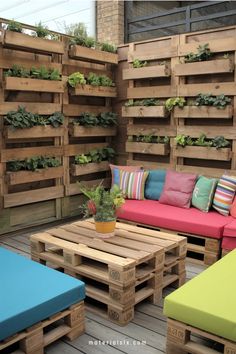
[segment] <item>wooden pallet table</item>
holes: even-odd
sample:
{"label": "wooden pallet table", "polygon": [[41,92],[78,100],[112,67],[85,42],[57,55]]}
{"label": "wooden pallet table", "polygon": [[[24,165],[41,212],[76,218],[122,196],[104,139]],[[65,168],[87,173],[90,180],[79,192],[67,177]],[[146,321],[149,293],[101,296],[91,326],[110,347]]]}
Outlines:
{"label": "wooden pallet table", "polygon": [[[82,335],[85,329],[84,308],[84,301],[74,305],[69,308],[56,314],[53,316],[25,330],[20,332],[15,335],[5,339],[4,341],[0,341],[0,352],[5,349],[6,349],[8,353],[28,354],[29,353],[40,354],[44,354],[44,348],[60,338],[65,336],[67,339],[72,340],[76,339],[78,336]],[[14,351],[16,344],[21,349]],[[14,347],[13,352],[10,350]]]}
{"label": "wooden pallet table", "polygon": [[[153,303],[157,303],[161,300],[163,288],[170,284],[179,286],[184,283],[186,274],[185,269],[186,241],[184,237],[176,237],[176,242],[163,237],[158,238],[158,232],[118,222],[114,237],[107,239],[97,239],[93,220],[79,221],[56,228],[31,236],[31,258],[44,264],[50,263],[60,268],[65,272],[86,282],[86,294],[90,300],[89,308],[104,315],[120,325],[127,324],[133,317],[135,305],[145,299],[150,299]],[[150,237],[148,230],[152,235]]]}

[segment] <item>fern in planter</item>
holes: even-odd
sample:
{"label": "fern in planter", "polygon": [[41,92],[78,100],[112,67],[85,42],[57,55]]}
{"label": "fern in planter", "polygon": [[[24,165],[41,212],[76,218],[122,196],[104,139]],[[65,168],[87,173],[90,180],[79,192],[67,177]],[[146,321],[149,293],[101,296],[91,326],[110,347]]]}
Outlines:
{"label": "fern in planter", "polygon": [[9,20],[8,26],[7,24],[6,30],[14,32],[22,33],[23,31],[22,25],[19,22],[12,20],[10,22]]}
{"label": "fern in planter", "polygon": [[102,51],[104,51],[112,53],[117,53],[117,48],[116,46],[105,42],[106,43],[101,43],[100,46],[99,50],[100,49]]}
{"label": "fern in planter", "polygon": [[70,45],[78,45],[89,48],[95,48],[96,46],[96,40],[92,37],[84,36],[80,35],[76,35],[75,37],[70,40]]}
{"label": "fern in planter", "polygon": [[22,171],[36,171],[40,169],[44,169],[52,167],[56,167],[60,166],[60,161],[54,157],[51,157],[37,156],[35,157],[30,158],[23,160],[15,160],[7,162],[7,170],[13,172]]}
{"label": "fern in planter", "polygon": [[200,93],[197,97],[195,103],[196,106],[212,106],[217,108],[218,109],[223,109],[228,105],[231,103],[231,99],[223,94],[222,95],[214,96],[209,93],[208,94],[204,94]]}

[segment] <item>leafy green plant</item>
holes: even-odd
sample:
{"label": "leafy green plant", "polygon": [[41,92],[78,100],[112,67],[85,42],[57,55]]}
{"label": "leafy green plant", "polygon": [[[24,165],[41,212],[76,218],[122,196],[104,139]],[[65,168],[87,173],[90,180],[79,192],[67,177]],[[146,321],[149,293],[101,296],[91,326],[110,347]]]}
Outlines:
{"label": "leafy green plant", "polygon": [[46,38],[50,35],[50,31],[49,31],[47,26],[43,26],[42,22],[40,21],[36,26],[35,31],[32,33],[37,37],[42,38]]}
{"label": "leafy green plant", "polygon": [[23,31],[22,25],[19,22],[12,20],[10,22],[9,20],[8,26],[7,24],[6,30],[15,32],[22,33]]}
{"label": "leafy green plant", "polygon": [[125,103],[126,108],[127,107],[134,106],[156,106],[160,105],[160,101],[158,99],[152,98],[146,98],[148,99],[138,100],[132,100],[134,99],[128,100],[129,101]]}
{"label": "leafy green plant", "polygon": [[147,66],[147,61],[140,61],[139,59],[135,59],[132,64],[133,66],[133,68],[141,68]]}
{"label": "leafy green plant", "polygon": [[231,143],[222,136],[216,136],[216,137],[212,139],[212,146],[215,147],[216,147],[216,149],[224,148],[229,146],[230,144]]}
{"label": "leafy green plant", "polygon": [[78,45],[89,48],[95,48],[96,46],[96,40],[92,37],[87,37],[80,35],[78,35],[76,36],[70,40],[70,44],[73,45]]}
{"label": "leafy green plant", "polygon": [[115,53],[117,52],[117,48],[116,46],[106,42],[105,43],[101,43],[100,46],[100,50],[103,51],[109,52],[111,53]]}
{"label": "leafy green plant", "polygon": [[86,81],[83,74],[79,72],[76,72],[72,74],[68,77],[68,83],[71,87],[75,87],[80,84],[81,85],[85,85],[86,83]]}
{"label": "leafy green plant", "polygon": [[210,94],[204,94],[200,93],[197,97],[195,103],[196,106],[213,106],[219,109],[224,109],[227,105],[231,103],[231,99],[223,94],[222,95],[214,96]]}
{"label": "leafy green plant", "polygon": [[56,167],[60,166],[60,161],[54,157],[35,156],[37,157],[34,157],[23,160],[17,160],[9,161],[7,164],[7,170],[10,171],[14,171],[14,172],[22,170],[32,171],[36,171],[39,169],[43,169],[52,167]]}
{"label": "leafy green plant", "polygon": [[184,61],[187,63],[192,62],[206,61],[210,59],[212,56],[213,55],[210,50],[208,42],[207,44],[201,45],[199,45],[199,47],[197,49],[198,52],[195,54],[191,52],[184,57]]}
{"label": "leafy green plant", "polygon": [[211,146],[212,144],[212,142],[208,139],[207,139],[205,134],[201,134],[200,137],[195,140],[194,138],[193,144],[197,146]]}
{"label": "leafy green plant", "polygon": [[90,188],[88,188],[80,183],[79,182],[80,190],[89,200],[82,206],[82,210],[85,218],[93,215],[95,221],[105,222],[108,221],[112,221],[116,219],[117,210],[121,208],[125,201],[124,195],[118,186],[114,185],[110,190],[105,190],[101,183],[97,186]]}
{"label": "leafy green plant", "polygon": [[17,65],[13,65],[12,68],[5,72],[5,77],[17,77],[30,78],[46,80],[51,80],[56,81],[61,80],[61,76],[59,71],[57,70],[59,69],[48,69],[44,66],[42,66],[38,68],[33,67],[30,69],[24,68]]}
{"label": "leafy green plant", "polygon": [[52,115],[47,118],[47,120],[48,124],[49,124],[55,128],[56,128],[63,124],[64,120],[64,115],[60,112],[54,112]]}
{"label": "leafy green plant", "polygon": [[5,72],[4,75],[6,77],[20,77],[29,78],[30,76],[30,69],[23,68],[17,65],[13,65],[12,68]]}
{"label": "leafy green plant", "polygon": [[84,126],[97,126],[99,123],[99,121],[96,115],[89,113],[83,112],[80,116],[75,122],[75,124],[78,124]]}
{"label": "leafy green plant", "polygon": [[175,141],[177,144],[178,145],[184,147],[188,145],[193,145],[193,141],[192,138],[183,134],[179,134],[181,135],[177,135],[175,139]]}
{"label": "leafy green plant", "polygon": [[98,75],[94,73],[90,72],[87,78],[87,82],[89,85],[96,86],[105,86],[109,87],[114,86],[114,84],[113,82],[108,76],[104,75]]}
{"label": "leafy green plant", "polygon": [[92,160],[90,155],[80,154],[81,155],[76,155],[75,158],[75,164],[87,164],[92,161]]}
{"label": "leafy green plant", "polygon": [[112,112],[102,112],[98,117],[98,121],[99,121],[98,125],[103,127],[107,127],[116,125],[117,123],[117,114]]}
{"label": "leafy green plant", "polygon": [[207,138],[205,134],[201,134],[199,138],[192,138],[188,136],[182,134],[176,136],[175,140],[177,144],[178,145],[183,147],[188,146],[195,146],[212,147],[216,147],[216,149],[224,148],[230,146],[230,142],[227,140],[222,136],[218,136],[212,139]]}
{"label": "leafy green plant", "polygon": [[174,97],[167,99],[165,103],[165,107],[169,112],[173,110],[172,109],[176,106],[181,107],[179,108],[185,107],[183,106],[187,103],[186,102],[185,98],[181,97]]}
{"label": "leafy green plant", "polygon": [[115,156],[115,152],[113,148],[107,147],[99,149],[94,149],[89,152],[90,153],[77,155],[75,157],[74,163],[77,164],[86,164],[91,162],[98,163],[102,161],[104,161],[109,160]]}
{"label": "leafy green plant", "polygon": [[[138,142],[150,143],[165,144],[169,144],[170,140],[171,139],[167,136],[163,137],[162,136],[146,135],[137,135],[135,139],[137,143]],[[133,137],[131,135],[132,140],[127,140],[129,141],[133,141]]]}

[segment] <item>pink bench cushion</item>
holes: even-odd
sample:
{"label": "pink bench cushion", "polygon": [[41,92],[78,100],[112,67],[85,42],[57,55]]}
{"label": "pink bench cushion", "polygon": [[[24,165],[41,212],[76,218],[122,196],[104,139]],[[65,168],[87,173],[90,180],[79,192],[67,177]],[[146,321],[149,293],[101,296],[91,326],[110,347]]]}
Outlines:
{"label": "pink bench cushion", "polygon": [[223,236],[232,237],[236,237],[236,220],[233,218],[231,222],[226,225],[224,229]]}
{"label": "pink bench cushion", "polygon": [[122,219],[167,229],[210,237],[219,239],[222,238],[224,226],[234,219],[231,217],[225,217],[214,211],[210,211],[209,213],[205,213],[195,208],[185,209],[168,205],[162,204],[157,201],[149,200],[137,201],[139,200],[128,200],[127,199],[118,216]]}
{"label": "pink bench cushion", "polygon": [[227,237],[223,236],[221,248],[224,249],[228,250],[232,250],[236,248],[236,237]]}

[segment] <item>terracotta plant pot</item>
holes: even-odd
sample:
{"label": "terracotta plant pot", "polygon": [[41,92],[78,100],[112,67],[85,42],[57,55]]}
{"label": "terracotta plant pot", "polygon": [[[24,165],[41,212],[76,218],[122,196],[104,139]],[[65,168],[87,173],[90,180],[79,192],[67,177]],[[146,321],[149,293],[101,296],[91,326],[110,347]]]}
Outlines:
{"label": "terracotta plant pot", "polygon": [[101,222],[95,221],[95,228],[97,233],[99,237],[106,238],[108,238],[114,236],[114,232],[116,224],[116,220],[112,220],[114,221]]}

